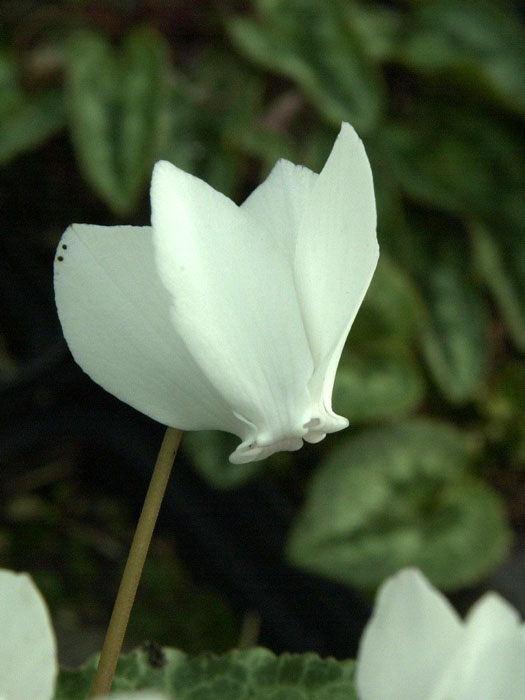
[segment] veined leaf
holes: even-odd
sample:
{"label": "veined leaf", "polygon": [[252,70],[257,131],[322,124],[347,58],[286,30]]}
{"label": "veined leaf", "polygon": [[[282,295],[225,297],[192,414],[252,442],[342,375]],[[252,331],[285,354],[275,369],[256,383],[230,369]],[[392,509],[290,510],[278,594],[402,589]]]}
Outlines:
{"label": "veined leaf", "polygon": [[[300,655],[284,654],[277,656],[263,648],[255,648],[245,651],[234,651],[218,656],[207,654],[190,657],[175,649],[150,647],[121,657],[118,664],[113,687],[114,691],[154,690],[162,692],[169,698],[178,700],[320,700],[357,700],[354,685],[354,662],[323,659],[311,652]],[[61,670],[54,700],[85,700],[94,677],[97,659],[93,658],[83,667],[76,670]]]}
{"label": "veined leaf", "polygon": [[66,95],[69,113],[70,130],[81,170],[92,187],[116,213],[122,215],[132,211],[150,178],[152,166],[164,148],[169,135],[168,84],[169,65],[166,45],[160,36],[147,30],[138,29],[128,35],[120,48],[114,49],[102,36],[89,32],[80,32],[71,37],[68,55],[68,70],[66,76]]}
{"label": "veined leaf", "polygon": [[462,434],[452,426],[423,420],[413,421],[367,431],[348,439],[322,462],[311,481],[305,503],[292,528],[287,548],[288,557],[295,564],[345,584],[367,589],[374,588],[386,577],[407,565],[419,567],[438,586],[448,589],[458,588],[475,582],[502,560],[507,553],[510,537],[502,503],[491,489],[467,474],[467,446]]}
{"label": "veined leaf", "polygon": [[237,17],[229,25],[233,40],[249,57],[269,69],[285,76],[295,82],[323,115],[336,125],[345,120],[350,121],[362,135],[368,133],[378,121],[383,107],[384,87],[381,73],[368,53],[362,37],[353,25],[346,5],[338,0],[330,0],[320,3],[315,0],[257,0],[256,5],[260,21]]}

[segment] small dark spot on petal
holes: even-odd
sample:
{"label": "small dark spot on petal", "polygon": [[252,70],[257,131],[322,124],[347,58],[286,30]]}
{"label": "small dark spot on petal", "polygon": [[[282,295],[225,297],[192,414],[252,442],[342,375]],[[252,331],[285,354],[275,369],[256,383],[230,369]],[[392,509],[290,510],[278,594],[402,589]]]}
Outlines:
{"label": "small dark spot on petal", "polygon": [[62,247],[62,249],[66,250],[67,248],[67,244],[63,244]]}
{"label": "small dark spot on petal", "polygon": [[63,259],[63,256],[58,256],[57,259],[59,261],[63,261],[64,257]]}

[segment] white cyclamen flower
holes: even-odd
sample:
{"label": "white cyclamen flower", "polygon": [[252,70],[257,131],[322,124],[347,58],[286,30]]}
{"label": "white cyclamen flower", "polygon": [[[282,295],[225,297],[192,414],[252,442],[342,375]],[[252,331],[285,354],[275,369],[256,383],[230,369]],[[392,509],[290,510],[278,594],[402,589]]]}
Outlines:
{"label": "white cyclamen flower", "polygon": [[105,227],[75,224],[68,228],[59,244],[55,264],[55,296],[64,334],[76,361],[93,379],[111,393],[161,423],[184,430],[217,429],[237,434],[243,441],[229,459],[236,464],[260,460],[280,450],[298,450],[304,441],[316,442],[349,424],[331,410],[331,398],[335,374],[343,346],[377,264],[376,217],[372,177],[363,145],[350,125],[345,124],[320,175],[281,159],[266,179],[240,207],[199,179],[162,160],[155,166],[151,189],[152,227]]}
{"label": "white cyclamen flower", "polygon": [[[48,610],[44,599],[28,574],[20,574],[7,570],[0,569],[0,700],[51,700],[55,694],[55,686],[58,668],[55,638]],[[156,691],[137,691],[110,696],[119,700],[167,700],[166,696]]]}
{"label": "white cyclamen flower", "polygon": [[381,586],[372,617],[365,630],[360,643],[356,675],[359,700],[523,700],[525,696],[525,628],[515,610],[495,593],[485,594],[473,607],[463,622],[444,596],[429,584],[419,571],[412,569],[405,569]]}
{"label": "white cyclamen flower", "polygon": [[0,699],[5,700],[49,700],[53,695],[57,671],[56,648],[55,640],[47,607],[40,593],[28,575],[15,573],[7,570],[0,570]]}

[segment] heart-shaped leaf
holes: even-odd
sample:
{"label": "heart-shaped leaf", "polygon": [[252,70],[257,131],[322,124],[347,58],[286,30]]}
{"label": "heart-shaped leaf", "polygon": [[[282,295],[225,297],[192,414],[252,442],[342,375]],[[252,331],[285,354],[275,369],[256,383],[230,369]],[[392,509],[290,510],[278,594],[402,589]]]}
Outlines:
{"label": "heart-shaped leaf", "polygon": [[306,501],[293,526],[286,551],[292,563],[346,584],[367,589],[376,587],[383,579],[407,565],[419,567],[438,587],[453,589],[474,583],[503,559],[508,550],[510,535],[501,501],[491,489],[467,474],[467,445],[461,433],[452,426],[424,420],[414,420],[404,423],[367,431],[346,441],[320,464],[309,486]]}

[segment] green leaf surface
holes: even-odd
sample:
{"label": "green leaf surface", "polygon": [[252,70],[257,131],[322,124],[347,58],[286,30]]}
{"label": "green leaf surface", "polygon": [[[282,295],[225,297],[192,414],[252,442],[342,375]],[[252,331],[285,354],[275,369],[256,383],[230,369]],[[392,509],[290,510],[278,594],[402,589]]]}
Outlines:
{"label": "green leaf surface", "polygon": [[[525,362],[516,359],[508,362],[498,369],[488,390],[482,398],[481,409],[486,420],[484,427],[484,434],[490,443],[489,464],[497,470],[506,471],[508,476],[509,466],[512,470],[525,471],[525,404],[523,400],[523,388],[525,384]],[[519,500],[521,489],[519,485],[512,488],[511,500],[515,498]]]}
{"label": "green leaf surface", "polygon": [[522,22],[514,15],[510,3],[506,5],[484,0],[433,0],[418,4],[408,16],[400,36],[398,49],[395,53],[395,58],[406,66],[432,78],[444,77],[462,85],[470,91],[475,90],[521,113],[525,112],[525,84],[523,77],[525,70],[525,33]]}
{"label": "green leaf surface", "polygon": [[265,462],[254,462],[246,464],[232,464],[228,461],[228,457],[236,448],[239,442],[238,437],[219,431],[195,431],[184,434],[183,451],[190,459],[193,466],[201,475],[204,479],[214,487],[220,489],[227,489],[239,487],[259,474],[265,469]]}
{"label": "green leaf surface", "polygon": [[[245,651],[233,651],[220,656],[205,654],[190,658],[174,648],[155,649],[150,646],[120,658],[112,691],[127,691],[150,689],[161,691],[174,700],[357,700],[353,683],[354,662],[323,659],[312,653],[299,655],[285,654],[278,656],[263,648],[255,648]],[[76,670],[60,670],[55,700],[82,700],[86,698],[95,673],[96,658],[92,658],[84,667]]]}
{"label": "green leaf surface", "polygon": [[492,489],[467,474],[467,444],[462,434],[452,426],[420,419],[364,432],[348,439],[322,462],[312,479],[304,506],[293,526],[287,546],[288,557],[294,564],[348,585],[369,589],[376,587],[383,579],[406,565],[418,566],[437,585],[446,589],[453,589],[475,583],[505,557],[509,544],[509,532],[502,504]]}
{"label": "green leaf surface", "polygon": [[348,20],[359,34],[369,56],[378,61],[390,60],[397,49],[398,35],[403,23],[403,15],[395,6],[358,2],[347,2],[345,8]]}
{"label": "green leaf surface", "polygon": [[350,348],[380,341],[396,341],[408,347],[413,341],[423,312],[422,301],[413,283],[399,265],[395,264],[386,252],[382,251],[372,280],[351,330],[349,345]]}
{"label": "green leaf surface", "polygon": [[387,254],[382,254],[371,283],[353,326],[337,372],[333,397],[334,410],[349,419],[351,423],[395,418],[403,416],[416,408],[421,403],[424,393],[424,382],[413,351],[421,309],[421,302],[413,286],[401,269],[392,262]]}
{"label": "green leaf surface", "polygon": [[364,352],[348,351],[343,354],[336,377],[332,401],[335,412],[347,418],[352,423],[398,418],[406,415],[418,407],[423,400],[424,392],[424,383],[416,361],[406,349],[396,344],[382,344]]}
{"label": "green leaf surface", "polygon": [[62,96],[59,90],[49,89],[31,92],[22,88],[19,81],[17,66],[15,61],[7,52],[0,52],[0,166],[4,165],[21,153],[38,146],[59,131],[65,125],[65,116]]}
{"label": "green leaf surface", "polygon": [[383,107],[384,87],[381,73],[367,51],[365,42],[352,23],[347,4],[338,0],[329,0],[321,3],[315,0],[256,0],[255,5],[259,20],[236,17],[229,25],[232,37],[241,50],[259,64],[294,81],[306,96],[328,120],[337,125],[344,120],[350,121],[362,135],[369,132],[378,121]]}
{"label": "green leaf surface", "polygon": [[428,268],[428,276],[424,285],[424,293],[428,300],[426,317],[422,324],[421,335],[422,348],[433,377],[442,392],[453,403],[463,403],[471,399],[479,393],[486,379],[488,371],[488,351],[489,347],[487,310],[484,301],[461,266],[461,258],[454,262],[437,260],[434,266]]}
{"label": "green leaf surface", "polygon": [[444,210],[456,215],[485,218],[493,215],[501,203],[494,196],[500,192],[505,198],[507,191],[519,188],[522,182],[523,147],[516,131],[492,114],[472,104],[464,107],[460,104],[448,104],[445,110],[443,98],[430,94],[413,106],[409,119],[397,119],[385,125],[378,135],[377,145],[381,154],[382,168],[388,167],[391,177],[412,200]]}
{"label": "green leaf surface", "polygon": [[290,155],[289,137],[273,133],[262,126],[260,119],[263,112],[263,100],[264,88],[262,80],[250,67],[230,53],[217,49],[209,49],[201,54],[188,76],[177,73],[171,74],[170,111],[172,119],[169,139],[162,153],[163,158],[198,176],[220,191],[235,198],[247,168],[247,155],[262,158],[266,165],[273,165],[278,158]]}
{"label": "green leaf surface", "polygon": [[477,266],[487,285],[493,294],[508,329],[518,349],[525,353],[525,207],[523,207],[523,217],[510,222],[504,219],[500,220],[499,225],[485,225],[479,222],[472,223],[470,229],[472,236],[474,254]]}
{"label": "green leaf surface", "polygon": [[422,350],[432,377],[443,394],[450,402],[461,404],[473,399],[481,390],[487,378],[489,366],[489,320],[485,299],[476,284],[468,237],[455,220],[425,209],[410,211],[410,216],[405,220],[404,231],[410,249],[405,262],[417,287],[423,303],[424,313],[420,315],[419,332]]}
{"label": "green leaf surface", "polygon": [[169,74],[168,51],[163,39],[153,31],[138,29],[128,35],[119,48],[114,48],[102,36],[86,31],[75,34],[70,39],[65,87],[68,107],[70,130],[80,167],[87,181],[115,213],[121,215],[130,213],[136,206],[151,175],[152,166],[165,146],[169,133],[170,121],[168,99],[168,80]]}

